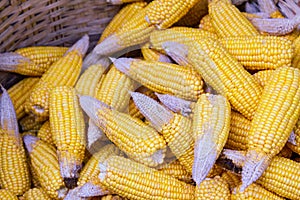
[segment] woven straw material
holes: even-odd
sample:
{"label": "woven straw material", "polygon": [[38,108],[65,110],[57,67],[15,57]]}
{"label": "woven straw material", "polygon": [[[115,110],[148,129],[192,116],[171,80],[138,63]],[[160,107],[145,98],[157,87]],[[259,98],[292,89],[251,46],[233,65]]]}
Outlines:
{"label": "woven straw material", "polygon": [[[45,46],[53,45],[58,46],[65,46],[69,47],[85,34],[87,33],[90,37],[90,49],[94,47],[105,27],[119,10],[119,6],[112,5],[107,3],[106,0],[26,0],[0,0],[0,53],[3,52],[13,51],[22,47],[42,45]],[[7,82],[14,82],[12,80],[15,75],[7,75],[8,73],[0,72],[0,80],[5,86]]]}

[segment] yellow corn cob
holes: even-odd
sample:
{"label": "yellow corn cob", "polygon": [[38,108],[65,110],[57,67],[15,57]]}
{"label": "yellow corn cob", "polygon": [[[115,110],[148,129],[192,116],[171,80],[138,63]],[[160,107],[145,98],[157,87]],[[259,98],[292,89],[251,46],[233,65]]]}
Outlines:
{"label": "yellow corn cob", "polygon": [[63,47],[39,46],[35,47],[30,47],[22,48],[17,50],[13,53],[5,53],[1,55],[0,64],[0,71],[7,71],[21,74],[31,76],[40,76],[50,68],[51,64],[55,62],[61,58],[67,50],[67,48]]}
{"label": "yellow corn cob", "polygon": [[[148,4],[145,2],[137,2],[135,3],[129,4],[123,7],[114,17],[106,27],[104,31],[102,33],[100,38],[98,42],[98,44],[104,40],[106,38],[117,31],[118,30],[129,20],[135,15],[137,14],[139,10],[146,6]],[[117,0],[111,0],[114,1],[119,1]],[[138,0],[134,0],[136,1]]]}
{"label": "yellow corn cob", "polygon": [[[291,160],[286,158],[276,156],[271,159],[270,164],[259,179],[255,182],[258,184],[272,192],[276,194],[285,198],[294,200],[299,199],[300,193],[300,180],[296,178],[300,176],[300,163]],[[246,152],[239,152],[227,150],[223,151],[227,158],[231,159],[238,167],[243,167],[246,157]]]}
{"label": "yellow corn cob", "polygon": [[213,166],[218,157],[226,143],[229,132],[230,124],[230,116],[231,110],[229,102],[221,95],[204,94],[201,95],[196,104],[193,119],[193,124],[192,131],[195,142],[194,158],[193,171],[193,178],[198,186],[206,177]]}
{"label": "yellow corn cob", "polygon": [[118,194],[123,197],[139,200],[146,199],[152,200],[153,199],[180,199],[184,200],[185,199],[189,200],[194,198],[195,187],[186,183],[182,182],[171,176],[167,175],[160,171],[150,168],[146,166],[122,157],[116,156],[112,156],[103,163],[99,163],[100,171],[99,178],[102,184],[114,193]]}
{"label": "yellow corn cob", "polygon": [[79,95],[83,95],[94,96],[94,92],[95,94],[96,87],[102,77],[103,73],[105,72],[106,68],[98,64],[96,64],[91,66],[81,75],[76,84],[75,87],[76,90]]}
{"label": "yellow corn cob", "polygon": [[29,77],[31,78],[25,78],[13,86],[7,91],[13,103],[16,113],[17,118],[18,120],[25,116],[24,104],[27,98],[28,100],[30,93],[32,90],[32,89],[39,80],[39,78],[33,78]]}
{"label": "yellow corn cob", "polygon": [[248,142],[247,145],[248,149],[245,164],[243,167],[242,180],[243,184],[241,188],[243,190],[253,182],[258,179],[263,172],[267,167],[269,165],[270,159],[281,151],[289,137],[300,115],[300,70],[296,68],[286,67],[282,67],[275,70],[271,80],[268,83],[262,95],[258,108],[252,121],[250,130],[247,138]]}
{"label": "yellow corn cob", "polygon": [[239,187],[235,188],[231,196],[231,200],[236,200],[255,199],[259,199],[278,200],[282,200],[285,198],[282,198],[271,192],[256,184],[252,184],[243,192],[241,192],[239,191]]}
{"label": "yellow corn cob", "polygon": [[86,164],[83,168],[80,174],[78,181],[78,185],[81,186],[86,183],[90,180],[96,176],[98,176],[100,172],[100,170],[98,166],[99,162],[104,162],[105,159],[112,155],[122,155],[122,153],[116,146],[112,144],[108,144],[100,149],[97,153],[93,154],[93,155]]}
{"label": "yellow corn cob", "polygon": [[[227,98],[231,104],[233,108],[241,113],[250,120],[256,110],[261,95],[262,89],[252,76],[244,69],[242,65],[223,48],[221,44],[214,39],[209,37],[202,38],[196,42],[193,38],[188,38],[188,35],[176,32],[171,30],[157,31],[152,33],[150,39],[153,47],[167,49],[170,56],[175,60],[183,61],[180,64],[189,64],[195,68],[201,75],[206,83],[216,91]],[[185,37],[185,41],[181,39]]]}
{"label": "yellow corn cob", "polygon": [[167,56],[157,51],[150,48],[149,47],[149,43],[147,43],[141,47],[141,51],[144,59],[147,61],[153,61],[166,62],[170,63],[172,62],[170,58]]}
{"label": "yellow corn cob", "polygon": [[60,174],[58,159],[56,153],[56,149],[52,146],[39,139],[36,137],[28,135],[24,137],[24,142],[29,153],[30,157],[31,164],[33,169],[36,173],[38,177],[40,183],[42,187],[45,191],[50,197],[55,199],[62,198],[66,195],[67,191],[64,184],[63,179]]}
{"label": "yellow corn cob", "polygon": [[227,171],[227,170],[223,172],[221,176],[221,178],[227,182],[229,186],[230,190],[232,190],[236,187],[241,184],[241,177],[237,175],[230,171]]}
{"label": "yellow corn cob", "polygon": [[251,125],[251,121],[247,119],[239,113],[233,111],[231,112],[230,129],[227,141],[225,147],[230,149],[239,150],[247,150],[247,136],[250,130]]}
{"label": "yellow corn cob", "polygon": [[32,166],[31,162],[28,163],[30,171],[30,172],[32,183],[34,187],[41,187],[41,185],[39,181],[38,174],[34,169]]}
{"label": "yellow corn cob", "polygon": [[108,3],[116,5],[127,3],[137,2],[140,1],[144,1],[142,0],[107,0]]}
{"label": "yellow corn cob", "polygon": [[26,161],[25,151],[22,144],[20,146],[15,137],[11,136],[7,131],[1,130],[0,133],[0,187],[4,189],[8,189],[9,190],[16,195],[21,195],[29,189],[30,189],[30,180],[28,167]]}
{"label": "yellow corn cob", "polygon": [[192,182],[192,180],[191,173],[188,172],[182,164],[180,164],[179,160],[176,160],[170,163],[166,164],[165,164],[159,167],[158,170],[164,172],[164,174],[166,174],[176,178],[177,179],[188,183]]}
{"label": "yellow corn cob", "polygon": [[125,58],[119,58],[114,61],[116,68],[133,79],[147,87],[152,90],[156,92],[162,93],[171,94],[175,96],[189,100],[196,101],[201,93],[203,93],[203,83],[199,74],[194,70],[186,67],[168,63],[157,62],[153,61],[145,61],[137,59]]}
{"label": "yellow corn cob", "polygon": [[38,132],[38,131],[41,127],[43,123],[39,121],[37,121],[35,116],[31,115],[27,115],[25,116],[19,121],[22,132],[28,131],[37,132]]}
{"label": "yellow corn cob", "polygon": [[216,31],[212,24],[212,20],[210,15],[208,14],[203,17],[202,18],[200,21],[199,28],[206,31],[211,32],[215,34],[216,34]]}
{"label": "yellow corn cob", "polygon": [[[76,96],[75,89],[71,87],[67,86],[61,86],[53,89],[50,95],[50,124],[52,135],[53,140],[57,147],[58,153],[58,157],[60,165],[61,176],[71,184],[75,179],[79,177],[79,171],[81,168],[82,162],[84,158],[85,146],[86,146],[85,129],[85,124],[82,111],[79,105],[78,97]],[[73,186],[67,185],[68,188]]]}
{"label": "yellow corn cob", "polygon": [[209,3],[209,14],[212,19],[212,24],[217,33],[220,38],[234,36],[255,36],[259,35],[259,33],[256,29],[246,17],[233,5],[227,0],[213,0],[213,1]]}
{"label": "yellow corn cob", "polygon": [[187,14],[180,19],[175,25],[180,26],[187,26],[192,27],[197,25],[202,17],[208,13],[208,1],[204,0],[200,0],[189,10]]}
{"label": "yellow corn cob", "polygon": [[7,200],[18,200],[18,197],[10,191],[6,189],[0,189],[0,199]]}
{"label": "yellow corn cob", "polygon": [[196,186],[195,195],[195,199],[198,200],[208,200],[206,199],[212,200],[219,199],[226,200],[230,200],[230,192],[228,184],[225,180],[218,176],[217,176],[212,179],[208,178],[203,181],[199,186]]}
{"label": "yellow corn cob", "polygon": [[175,156],[190,174],[192,172],[194,143],[191,130],[192,122],[189,118],[184,117],[181,115],[169,111],[157,102],[151,98],[144,95],[136,92],[132,92],[131,95],[136,105],[142,113],[155,129],[161,133],[165,139],[166,142]]}
{"label": "yellow corn cob", "polygon": [[105,56],[111,55],[128,47],[141,44],[148,41],[150,33],[155,29],[154,26],[150,26],[146,19],[146,10],[149,9],[150,4],[144,8],[140,9],[139,8],[139,12],[131,17],[127,22],[123,24],[123,26],[114,33],[109,36],[96,46],[93,51],[94,57]]}
{"label": "yellow corn cob", "polygon": [[133,159],[150,166],[156,166],[162,163],[165,155],[166,148],[166,144],[162,136],[157,133],[154,128],[147,125],[139,119],[131,117],[129,114],[122,113],[110,108],[105,104],[91,97],[86,96],[82,96],[80,99],[80,104],[83,109],[87,114],[95,123],[98,126],[102,129],[108,138],[128,156]]}
{"label": "yellow corn cob", "polygon": [[229,53],[237,59],[246,69],[251,70],[274,69],[284,66],[290,66],[292,60],[293,52],[292,42],[286,38],[282,38],[274,36],[240,36],[238,37],[228,37],[220,39],[219,40],[223,47],[227,49]]}
{"label": "yellow corn cob", "polygon": [[33,188],[29,190],[23,195],[23,200],[51,200],[51,199],[46,193],[43,189],[39,188]]}
{"label": "yellow corn cob", "polygon": [[300,36],[298,36],[293,42],[293,44],[295,48],[294,54],[292,62],[292,66],[298,68],[300,68]]}
{"label": "yellow corn cob", "polygon": [[178,1],[174,0],[154,0],[147,6],[149,7],[147,11],[146,18],[149,24],[154,24],[159,29],[164,29],[169,27],[179,20],[181,18],[186,14],[187,14],[190,9],[200,1],[194,0],[182,0]]}
{"label": "yellow corn cob", "polygon": [[33,89],[29,98],[25,104],[25,111],[28,113],[32,113],[37,116],[45,120],[49,115],[49,95],[51,91],[54,87],[61,86],[74,86],[76,82],[80,72],[82,63],[82,59],[88,47],[88,37],[86,34],[83,38],[73,45],[63,57],[53,64],[51,66],[47,72],[43,74],[43,75],[39,81]]}
{"label": "yellow corn cob", "polygon": [[37,134],[37,138],[38,137],[45,142],[46,142],[51,145],[54,145],[54,143],[53,139],[50,125],[50,121],[46,121],[41,127],[38,132]]}
{"label": "yellow corn cob", "polygon": [[286,158],[291,158],[293,151],[287,146],[289,145],[285,145],[283,148],[277,155],[278,156]]}
{"label": "yellow corn cob", "polygon": [[262,87],[265,87],[267,85],[267,81],[271,79],[273,75],[274,71],[275,70],[262,70],[264,71],[255,72],[257,73],[253,74],[253,76]]}
{"label": "yellow corn cob", "polygon": [[97,99],[101,101],[115,109],[121,112],[123,112],[128,108],[130,97],[130,91],[134,91],[136,87],[136,82],[118,70],[116,68],[113,64],[111,68],[104,78],[102,82],[96,86],[95,97]]}

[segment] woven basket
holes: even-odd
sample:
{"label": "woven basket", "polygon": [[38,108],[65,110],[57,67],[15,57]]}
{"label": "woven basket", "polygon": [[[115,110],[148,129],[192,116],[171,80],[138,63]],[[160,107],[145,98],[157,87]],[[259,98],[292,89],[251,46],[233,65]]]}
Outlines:
{"label": "woven basket", "polygon": [[[20,0],[13,0],[9,1],[5,0],[0,0],[0,52],[13,51],[21,47],[43,45],[70,46],[82,36],[87,33],[90,37],[90,50],[94,46],[103,30],[113,17],[119,11],[119,6],[108,5],[105,0]],[[19,75],[0,72],[0,82],[7,88],[22,78]]]}

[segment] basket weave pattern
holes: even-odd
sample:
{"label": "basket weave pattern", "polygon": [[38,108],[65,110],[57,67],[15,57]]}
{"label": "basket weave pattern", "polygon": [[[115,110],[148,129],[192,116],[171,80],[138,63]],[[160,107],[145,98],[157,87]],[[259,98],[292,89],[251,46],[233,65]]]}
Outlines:
{"label": "basket weave pattern", "polygon": [[[50,45],[61,46],[70,46],[82,36],[88,33],[91,42],[90,49],[95,45],[98,40],[101,33],[112,18],[119,10],[119,6],[110,5],[106,3],[106,0],[23,0],[0,0],[0,53],[3,52],[13,51],[21,47],[41,45],[46,46]],[[0,77],[1,83],[5,83],[8,81],[12,81],[8,74],[0,72]]]}

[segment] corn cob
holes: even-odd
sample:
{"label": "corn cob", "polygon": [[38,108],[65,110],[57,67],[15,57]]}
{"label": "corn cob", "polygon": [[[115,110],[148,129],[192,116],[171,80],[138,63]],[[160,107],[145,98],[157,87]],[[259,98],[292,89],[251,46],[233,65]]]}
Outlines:
{"label": "corn cob", "polygon": [[34,132],[38,132],[38,131],[41,127],[43,123],[35,119],[37,118],[33,115],[25,115],[19,122],[22,132],[29,131]]}
{"label": "corn cob", "polygon": [[282,38],[274,36],[241,36],[239,37],[229,37],[223,38],[219,40],[223,47],[227,49],[229,53],[237,59],[246,69],[251,70],[274,69],[284,66],[290,66],[292,61],[293,51],[292,42],[286,38]]}
{"label": "corn cob", "polygon": [[153,24],[159,29],[164,29],[169,27],[172,25],[185,15],[199,1],[195,0],[182,0],[178,1],[172,0],[154,0],[149,4],[146,15],[147,22],[152,25]]}
{"label": "corn cob", "polygon": [[226,0],[213,0],[213,1],[209,3],[209,14],[212,20],[212,24],[218,35],[221,38],[233,36],[257,36],[260,34],[259,33],[246,17],[233,5],[232,5],[230,1]]}
{"label": "corn cob", "polygon": [[75,87],[76,90],[79,95],[83,95],[94,96],[96,88],[97,85],[102,77],[103,73],[105,72],[106,68],[100,65],[96,64],[91,66],[81,75],[76,84]]}
{"label": "corn cob", "polygon": [[141,44],[148,41],[150,33],[155,29],[154,26],[149,25],[145,18],[146,18],[146,13],[149,8],[150,4],[145,7],[146,8],[139,9],[139,11],[128,20],[120,29],[116,30],[117,31],[106,38],[94,48],[93,53],[96,57],[106,56],[111,55],[128,47],[132,47],[132,46]]}
{"label": "corn cob", "polygon": [[60,174],[59,164],[55,148],[41,140],[36,137],[28,135],[24,137],[24,142],[28,152],[29,152],[31,164],[33,169],[37,173],[39,181],[42,187],[45,191],[50,197],[55,199],[62,198],[66,195],[67,191],[64,184],[63,179]]}
{"label": "corn cob", "polygon": [[239,150],[247,150],[247,136],[250,130],[251,125],[251,121],[247,119],[239,113],[233,111],[231,112],[230,129],[227,141],[225,147],[230,149]]}
{"label": "corn cob", "polygon": [[[74,88],[67,86],[61,86],[53,89],[50,95],[50,124],[52,135],[53,140],[57,147],[61,174],[65,181],[69,182],[71,184],[79,175],[79,171],[81,167],[84,156],[85,148],[86,144],[85,131],[85,125],[83,116],[76,93]],[[72,187],[71,185],[67,185],[67,187]]]}
{"label": "corn cob", "polygon": [[150,199],[148,200],[157,199],[187,199],[189,200],[194,198],[195,187],[180,181],[173,177],[165,174],[163,172],[150,168],[146,166],[122,157],[116,156],[112,156],[103,163],[99,163],[100,171],[99,178],[103,185],[113,192],[120,195],[120,196],[132,199]]}
{"label": "corn cob", "polygon": [[44,73],[40,80],[36,85],[31,93],[31,94],[25,105],[25,111],[28,113],[32,113],[35,115],[40,117],[45,120],[49,115],[49,95],[51,91],[54,87],[61,86],[74,86],[76,82],[79,75],[82,63],[82,58],[87,50],[88,46],[88,36],[86,35],[69,49],[64,56],[52,65],[46,73]]}
{"label": "corn cob", "polygon": [[111,4],[116,5],[127,3],[129,3],[142,1],[144,0],[107,0],[107,2]]}
{"label": "corn cob", "polygon": [[208,1],[204,0],[200,0],[189,10],[187,14],[180,19],[175,25],[180,26],[185,26],[192,27],[197,25],[202,17],[208,13]]}
{"label": "corn cob", "polygon": [[231,111],[229,102],[221,95],[204,94],[201,95],[196,104],[193,119],[193,126],[192,130],[195,143],[194,157],[193,172],[193,178],[198,186],[205,178],[214,164],[222,150],[226,142],[229,133],[230,123],[230,113]]}
{"label": "corn cob", "polygon": [[223,172],[221,176],[221,178],[227,182],[231,191],[235,188],[241,184],[241,177],[237,175],[230,171],[227,171],[227,170]]}
{"label": "corn cob", "polygon": [[[270,164],[259,179],[255,182],[258,184],[272,192],[282,197],[294,200],[299,199],[300,193],[300,183],[299,179],[295,178],[300,176],[300,163],[291,160],[286,158],[276,156],[271,159]],[[225,156],[233,161],[236,166],[241,167],[243,166],[246,159],[246,152],[240,152],[228,150],[224,150],[223,152]]]}
{"label": "corn cob", "polygon": [[224,171],[222,167],[221,167],[216,164],[215,163],[209,172],[206,178],[213,178],[213,177],[221,175],[223,171]]}
{"label": "corn cob", "polygon": [[13,104],[13,103],[6,89],[1,86],[3,85],[0,85],[1,91],[2,89],[2,94],[0,98],[0,127],[11,137],[15,138],[15,142],[16,141],[18,146],[20,147],[22,146],[21,141],[17,119],[15,110]]}
{"label": "corn cob", "polygon": [[182,164],[180,164],[179,160],[176,160],[170,163],[165,164],[161,166],[159,166],[158,170],[164,172],[164,174],[170,175],[171,176],[181,181],[183,181],[187,183],[191,183],[192,181],[191,173],[188,172]]}
{"label": "corn cob", "polygon": [[[144,2],[137,2],[125,6],[119,11],[105,28],[105,29],[102,33],[100,38],[98,42],[98,44],[102,42],[105,39],[116,32],[116,31],[121,29],[126,22],[132,18],[143,8],[148,4]],[[108,59],[104,57],[102,57],[96,54],[94,50],[91,53],[86,56],[83,62],[83,71],[88,68],[88,67],[97,63],[102,63],[103,68],[104,67],[108,67],[110,63]]]}
{"label": "corn cob", "polygon": [[13,86],[7,91],[9,95],[10,96],[15,109],[17,118],[18,120],[25,116],[24,104],[27,98],[29,98],[30,93],[35,84],[39,81],[39,78],[34,78],[28,77],[30,78],[25,78]]}
{"label": "corn cob", "polygon": [[[39,181],[38,174],[34,169],[32,166],[31,162],[28,162],[30,172],[32,184],[35,188],[36,187],[40,188],[41,186],[40,182]],[[25,137],[24,135],[23,139]]]}
{"label": "corn cob", "polygon": [[165,155],[166,148],[166,144],[162,136],[157,133],[154,128],[150,127],[137,118],[134,118],[127,114],[119,112],[111,108],[105,104],[91,97],[86,96],[82,96],[80,99],[80,104],[83,109],[87,114],[104,132],[109,139],[126,154],[131,158],[140,162],[146,164],[150,166],[156,166],[162,163]]}
{"label": "corn cob", "polygon": [[148,88],[156,92],[161,93],[171,94],[175,96],[189,100],[196,101],[201,93],[203,93],[203,83],[199,74],[194,70],[186,67],[168,63],[157,62],[153,61],[145,61],[137,59],[125,58],[119,58],[114,61],[116,68],[133,79],[142,84]]}
{"label": "corn cob", "polygon": [[216,34],[217,34],[215,29],[212,24],[212,20],[210,15],[208,14],[203,17],[202,18],[200,21],[199,28],[206,31]]}
{"label": "corn cob", "polygon": [[270,35],[275,35],[279,36],[288,34],[292,32],[297,28],[300,23],[300,16],[298,15],[290,19],[288,18],[265,18],[259,19],[261,18],[256,18],[250,19],[251,22],[255,28],[261,32],[267,33]]}
{"label": "corn cob", "polygon": [[285,198],[282,198],[271,192],[256,184],[251,184],[244,192],[240,192],[238,187],[233,190],[231,197],[232,200],[236,200],[253,199],[261,199],[278,200],[282,200]]}
{"label": "corn cob", "polygon": [[6,189],[0,189],[0,199],[7,200],[18,200],[18,197],[10,191]]}
{"label": "corn cob", "polygon": [[292,66],[298,68],[300,68],[300,36],[298,36],[293,42],[293,44],[295,48],[294,54],[292,62]]}
{"label": "corn cob", "polygon": [[205,200],[207,199],[212,200],[219,199],[226,200],[230,200],[230,192],[228,184],[225,180],[218,176],[217,176],[213,178],[212,179],[208,178],[203,181],[200,185],[196,186],[195,195],[195,199],[198,200]]}
{"label": "corn cob", "polygon": [[[216,91],[227,98],[231,104],[233,108],[241,113],[249,119],[252,119],[255,111],[256,111],[262,90],[260,86],[250,74],[245,70],[241,64],[224,49],[220,43],[209,37],[202,38],[202,40],[197,40],[197,42],[192,38],[188,38],[188,35],[187,35],[170,30],[158,31],[151,34],[151,38],[150,39],[153,47],[167,49],[170,56],[176,60],[180,60],[184,63],[189,64],[195,68],[202,76],[206,84],[213,88]],[[181,38],[184,37],[185,41]]]}
{"label": "corn cob", "polygon": [[160,94],[156,93],[156,94],[158,98],[167,108],[176,113],[178,113],[182,115],[187,117],[187,116],[191,115],[193,109],[195,104],[194,103],[194,102],[184,100],[171,95],[165,94]]}
{"label": "corn cob", "polygon": [[136,105],[140,111],[156,130],[160,132],[163,136],[168,145],[181,164],[185,167],[186,170],[190,173],[192,172],[193,156],[193,152],[194,142],[191,136],[192,136],[191,128],[192,122],[190,119],[169,111],[157,102],[151,98],[144,95],[136,92],[132,92],[131,95]]}
{"label": "corn cob", "polygon": [[38,132],[37,135],[37,137],[51,145],[54,145],[54,141],[52,135],[50,124],[50,121],[46,121],[41,127]]}
{"label": "corn cob", "polygon": [[23,195],[23,200],[51,200],[51,199],[46,193],[43,189],[39,188],[33,188],[29,190]]}
{"label": "corn cob", "polygon": [[300,90],[299,86],[300,80],[300,70],[296,68],[286,67],[282,67],[275,70],[272,78],[268,83],[263,93],[256,113],[251,123],[251,127],[247,137],[248,142],[247,145],[248,149],[245,164],[243,167],[242,180],[243,184],[241,188],[243,190],[253,182],[258,179],[269,164],[272,157],[279,153],[284,146],[290,135],[300,115]]}
{"label": "corn cob", "polygon": [[112,155],[122,155],[122,153],[116,146],[112,144],[108,144],[101,148],[97,153],[93,154],[93,155],[83,168],[80,174],[78,181],[78,185],[81,186],[88,182],[90,180],[94,177],[99,175],[100,171],[100,170],[98,167],[99,162],[104,162],[105,159]]}
{"label": "corn cob", "polygon": [[10,135],[7,131],[1,130],[0,135],[0,187],[4,189],[8,189],[9,190],[16,195],[21,195],[29,189],[30,189],[30,180],[28,167],[26,161],[25,151],[22,145],[17,141],[15,136]]}
{"label": "corn cob", "polygon": [[171,63],[172,62],[170,58],[167,56],[157,51],[150,48],[149,47],[149,43],[147,43],[141,47],[141,51],[144,59],[147,61],[155,61]]}
{"label": "corn cob", "polygon": [[267,81],[270,80],[274,72],[274,70],[262,70],[264,71],[259,71],[254,74],[253,75],[253,76],[262,87],[265,87],[267,85]]}
{"label": "corn cob", "polygon": [[125,110],[129,108],[128,107],[130,98],[130,91],[134,91],[136,88],[137,83],[127,76],[118,70],[116,68],[113,64],[109,71],[106,75],[101,83],[96,86],[95,97],[97,99],[117,110],[121,112],[127,111]]}
{"label": "corn cob", "polygon": [[56,61],[60,59],[67,50],[67,48],[63,47],[55,47],[39,46],[37,47],[31,47],[21,48],[12,53],[5,53],[1,54],[0,65],[0,70],[5,71],[17,73],[30,76],[42,76],[44,72],[45,72],[50,68],[51,64],[55,63]]}

